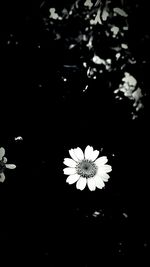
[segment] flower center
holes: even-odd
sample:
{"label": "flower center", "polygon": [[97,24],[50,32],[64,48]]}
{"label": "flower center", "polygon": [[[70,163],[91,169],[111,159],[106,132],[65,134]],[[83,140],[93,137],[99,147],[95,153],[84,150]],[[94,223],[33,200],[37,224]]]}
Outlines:
{"label": "flower center", "polygon": [[2,173],[6,167],[4,162],[1,160],[0,163],[0,173]]}
{"label": "flower center", "polygon": [[83,160],[79,163],[78,163],[76,167],[77,173],[78,174],[83,177],[88,178],[95,176],[95,175],[97,171],[97,167],[94,162],[93,162],[89,160]]}

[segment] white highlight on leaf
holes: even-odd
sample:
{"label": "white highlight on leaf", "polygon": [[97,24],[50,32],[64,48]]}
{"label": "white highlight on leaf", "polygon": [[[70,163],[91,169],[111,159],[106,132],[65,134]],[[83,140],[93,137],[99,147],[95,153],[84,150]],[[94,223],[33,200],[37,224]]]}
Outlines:
{"label": "white highlight on leaf", "polygon": [[109,14],[105,9],[102,14],[102,20],[105,21],[106,21],[109,16]]}
{"label": "white highlight on leaf", "polygon": [[86,92],[88,88],[88,86],[87,84],[83,90],[83,92]]}
{"label": "white highlight on leaf", "polygon": [[95,64],[104,64],[105,66],[105,60],[101,59],[99,56],[95,55],[94,54],[93,61]]}
{"label": "white highlight on leaf", "polygon": [[130,64],[136,64],[137,61],[133,58],[129,58],[128,61]]}
{"label": "white highlight on leaf", "polygon": [[120,58],[121,54],[120,53],[116,53],[116,59],[118,60]]}
{"label": "white highlight on leaf", "polygon": [[123,29],[125,31],[129,30],[128,29],[128,26],[124,26]]}
{"label": "white highlight on leaf", "polygon": [[55,11],[55,8],[50,8],[49,10],[50,14],[50,18],[57,19],[58,19],[59,16],[58,15]]}
{"label": "white highlight on leaf", "polygon": [[54,8],[50,8],[49,11],[50,13],[49,18],[51,18],[56,20],[59,19],[57,20],[62,20],[62,16],[61,18],[56,12],[56,9]]}
{"label": "white highlight on leaf", "polygon": [[111,59],[106,59],[106,63],[109,64],[111,64]]}
{"label": "white highlight on leaf", "polygon": [[92,78],[96,75],[94,74],[97,73],[97,69],[95,68],[94,68],[89,67],[87,70],[87,76],[88,78]]}
{"label": "white highlight on leaf", "polygon": [[[135,112],[137,112],[141,109],[143,108],[142,97],[143,97],[141,88],[139,87],[137,87],[137,80],[131,75],[127,72],[126,73],[125,71],[124,76],[122,79],[122,83],[120,83],[119,88],[114,91],[115,94],[119,94],[117,93],[121,92],[123,93],[125,97],[127,97],[131,100],[133,101],[133,107],[135,108]],[[116,95],[116,99],[122,100],[123,99],[120,95]],[[135,119],[137,116],[133,111],[132,118],[133,119]]]}
{"label": "white highlight on leaf", "polygon": [[102,24],[102,22],[100,18],[100,8],[97,12],[97,14],[95,18],[95,19],[90,20],[90,24],[92,25],[96,25],[97,23]]}
{"label": "white highlight on leaf", "polygon": [[128,218],[128,214],[124,212],[122,215],[126,218]]}
{"label": "white highlight on leaf", "polygon": [[119,27],[115,26],[114,25],[111,29],[112,34],[113,32],[113,37],[117,37],[115,36],[117,35],[119,31]]}
{"label": "white highlight on leaf", "polygon": [[107,59],[105,60],[100,58],[99,56],[95,55],[94,55],[93,59],[92,59],[95,64],[97,64],[101,65],[101,64],[105,66],[106,70],[109,70],[111,66],[111,59]]}
{"label": "white highlight on leaf", "polygon": [[138,99],[142,97],[142,93],[140,88],[138,87],[136,91],[132,92],[134,93],[132,94],[136,102],[137,102],[140,100]]}
{"label": "white highlight on leaf", "polygon": [[100,216],[103,217],[104,217],[104,213],[102,209],[98,210],[97,210],[93,212],[92,216],[96,218]]}
{"label": "white highlight on leaf", "polygon": [[86,0],[84,4],[84,6],[86,6],[90,8],[93,6],[93,2],[92,4],[91,0]]}
{"label": "white highlight on leaf", "polygon": [[86,68],[87,67],[87,63],[85,62],[83,62],[83,66]]}
{"label": "white highlight on leaf", "polygon": [[23,137],[21,136],[16,137],[14,138],[16,142],[17,141],[22,141],[23,139]]}
{"label": "white highlight on leaf", "polygon": [[113,8],[113,11],[119,15],[125,17],[129,16],[128,15],[123,9],[116,7],[117,8]]}
{"label": "white highlight on leaf", "polygon": [[75,44],[71,44],[69,47],[70,50],[74,48],[75,46]]}
{"label": "white highlight on leaf", "polygon": [[131,75],[127,72],[123,73],[126,75],[122,78],[122,80],[124,83],[129,85],[130,86],[134,86],[135,87],[137,83],[136,79]]}
{"label": "white highlight on leaf", "polygon": [[92,46],[93,39],[92,35],[89,40],[89,41],[86,46],[90,49],[89,50],[91,49],[93,45]]}
{"label": "white highlight on leaf", "polygon": [[93,217],[97,217],[101,214],[100,213],[99,211],[95,211],[93,214]]}
{"label": "white highlight on leaf", "polygon": [[123,43],[122,42],[121,47],[124,49],[128,49],[128,45]]}

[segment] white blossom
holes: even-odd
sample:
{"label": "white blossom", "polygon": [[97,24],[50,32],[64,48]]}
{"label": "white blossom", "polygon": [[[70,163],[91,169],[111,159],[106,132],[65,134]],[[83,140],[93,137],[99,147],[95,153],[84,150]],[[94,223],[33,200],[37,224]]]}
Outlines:
{"label": "white blossom", "polygon": [[99,150],[94,150],[93,147],[88,145],[85,149],[84,153],[81,148],[78,147],[74,149],[70,149],[69,152],[71,158],[65,158],[63,163],[67,166],[67,167],[63,169],[64,174],[68,176],[66,180],[67,183],[71,184],[76,183],[76,188],[82,190],[87,186],[85,185],[87,185],[90,191],[94,191],[97,188],[101,189],[105,186],[105,182],[107,182],[110,177],[108,173],[112,171],[112,167],[110,165],[106,164],[108,160],[106,156],[103,156],[98,158],[99,154]]}

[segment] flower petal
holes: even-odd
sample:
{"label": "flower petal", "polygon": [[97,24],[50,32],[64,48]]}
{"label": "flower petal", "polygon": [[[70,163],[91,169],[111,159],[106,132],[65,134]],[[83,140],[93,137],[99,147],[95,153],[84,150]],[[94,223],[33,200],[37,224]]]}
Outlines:
{"label": "flower petal", "polygon": [[64,173],[64,174],[69,175],[76,174],[76,168],[72,168],[68,167],[69,168],[65,168],[63,169]]}
{"label": "flower petal", "polygon": [[93,152],[93,147],[92,147],[88,145],[85,149],[84,154],[85,155],[85,159],[90,160],[91,160],[91,155]]}
{"label": "flower petal", "polygon": [[5,178],[5,177],[4,173],[0,173],[0,182],[4,182]]}
{"label": "flower petal", "polygon": [[2,160],[2,158],[5,154],[5,150],[2,146],[0,149],[0,160]]}
{"label": "flower petal", "polygon": [[88,186],[91,191],[95,191],[96,187],[94,178],[88,178],[87,183]]}
{"label": "flower petal", "polygon": [[86,178],[81,177],[77,182],[76,185],[77,189],[83,190],[85,188],[86,184]]}
{"label": "flower petal", "polygon": [[74,149],[74,153],[78,159],[79,160],[83,160],[84,159],[84,155],[82,150],[80,149],[82,148],[76,147],[78,148]]}
{"label": "flower petal", "polygon": [[74,152],[74,149],[70,149],[69,152],[70,155],[73,160],[77,162],[79,161]]}
{"label": "flower petal", "polygon": [[73,160],[69,158],[65,158],[63,163],[67,166],[70,167],[76,167],[76,165],[77,163]]}
{"label": "flower petal", "polygon": [[102,189],[105,185],[102,179],[97,175],[94,177],[96,187],[99,187],[97,188]]}
{"label": "flower petal", "polygon": [[110,177],[107,173],[103,173],[105,174],[101,174],[100,177],[104,182],[107,182]]}
{"label": "flower petal", "polygon": [[98,171],[98,173],[105,173],[103,172],[107,173],[112,171],[112,167],[111,166],[106,164],[106,165],[99,166]]}
{"label": "flower petal", "polygon": [[79,181],[80,176],[78,174],[74,174],[69,176],[68,177],[66,180],[67,183],[72,184],[76,182],[78,179]]}
{"label": "flower petal", "polygon": [[99,151],[98,150],[94,150],[92,154],[91,155],[91,160],[94,161],[95,161],[99,154]]}
{"label": "flower petal", "polygon": [[106,156],[101,156],[103,157],[99,157],[95,162],[99,167],[100,164],[100,166],[105,164],[108,160]]}
{"label": "flower petal", "polygon": [[94,161],[98,156],[99,155],[99,151],[97,150],[93,150],[93,147],[91,146],[87,146],[85,149],[84,155],[85,153],[85,159]]}
{"label": "flower petal", "polygon": [[16,165],[14,164],[5,164],[6,168],[11,169],[15,169],[16,167]]}

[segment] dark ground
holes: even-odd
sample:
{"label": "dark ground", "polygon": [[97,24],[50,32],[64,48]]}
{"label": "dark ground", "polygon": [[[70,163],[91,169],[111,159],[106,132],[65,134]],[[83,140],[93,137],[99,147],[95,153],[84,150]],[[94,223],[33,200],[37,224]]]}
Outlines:
{"label": "dark ground", "polygon": [[[65,71],[69,78],[68,91],[61,85],[62,66],[68,63],[63,49],[63,44],[50,41],[41,30],[40,25],[38,2],[32,4],[27,1],[23,3],[5,1],[1,7],[0,29],[1,33],[1,55],[0,59],[1,79],[1,117],[0,146],[4,146],[10,163],[14,163],[18,166],[15,171],[6,171],[6,182],[0,185],[0,220],[1,224],[0,237],[0,258],[16,260],[22,259],[27,260],[42,261],[41,266],[45,264],[49,266],[100,266],[101,260],[118,257],[122,259],[132,257],[146,261],[149,255],[150,239],[149,222],[149,130],[148,126],[149,118],[148,95],[145,101],[145,108],[143,114],[135,121],[131,120],[125,105],[115,105],[109,95],[109,91],[102,86],[99,91],[99,80],[91,84],[92,89],[85,97],[81,92],[82,84],[80,78],[81,73],[77,70],[73,72]],[[99,150],[103,147],[102,155],[107,155],[113,168],[110,180],[107,184],[105,189],[91,192],[86,189],[82,192],[76,190],[75,185],[70,186],[66,184],[62,171],[63,167],[63,158],[68,156],[68,150],[77,146],[83,148],[88,144]],[[148,48],[141,51],[141,46],[134,46],[135,38],[131,44],[134,48],[133,52],[139,56],[139,50],[148,62],[143,70],[146,91],[149,85],[149,63]],[[141,19],[143,25],[147,25],[145,17],[142,12],[136,16]],[[70,64],[76,65],[76,54],[70,60]],[[15,136],[23,136],[23,141],[14,141]],[[139,29],[139,34],[134,34],[139,41],[142,30]],[[40,42],[45,49],[37,49]],[[136,24],[130,24],[138,28],[139,19]],[[10,38],[15,38],[9,44]],[[94,215],[97,210],[98,216]]]}

